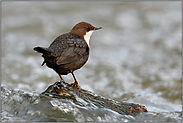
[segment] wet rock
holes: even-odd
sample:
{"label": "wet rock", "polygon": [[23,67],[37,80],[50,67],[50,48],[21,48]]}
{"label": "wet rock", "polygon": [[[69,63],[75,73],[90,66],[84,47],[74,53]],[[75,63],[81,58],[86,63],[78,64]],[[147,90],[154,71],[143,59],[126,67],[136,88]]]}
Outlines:
{"label": "wet rock", "polygon": [[136,121],[137,114],[144,114],[139,112],[147,112],[145,107],[138,104],[123,102],[116,102],[113,100],[102,97],[91,92],[83,89],[80,86],[79,90],[76,85],[71,85],[67,83],[61,82],[56,82],[50,86],[41,94],[37,93],[26,92],[22,90],[15,89],[11,90],[6,89],[5,87],[1,87],[1,94],[2,106],[1,121],[6,122],[16,122],[14,121],[21,122],[61,122],[112,122],[116,121],[125,122],[132,122]]}
{"label": "wet rock", "polygon": [[147,110],[145,106],[140,106],[142,105],[132,103],[124,102],[117,102],[113,100],[105,98],[101,96],[95,94],[89,91],[82,89],[81,86],[78,90],[77,86],[68,84],[69,83],[61,82],[55,82],[54,84],[49,86],[42,94],[43,95],[51,96],[52,97],[64,99],[68,99],[70,100],[77,105],[84,106],[91,106],[99,108],[105,108],[118,112],[119,114],[126,115],[130,115],[134,116],[140,113],[141,112],[147,112]]}
{"label": "wet rock", "polygon": [[147,111],[145,107],[138,104],[123,102],[117,102],[113,100],[108,99],[81,88],[79,89],[73,85],[68,84],[63,82],[57,82],[50,86],[41,94],[28,92],[22,90],[14,89],[8,89],[4,87],[1,87],[1,101],[2,105],[1,120],[3,122],[145,122],[149,121],[158,122],[182,122],[182,112],[172,113],[167,112],[161,113],[157,113],[150,111],[146,113],[139,113],[141,112],[145,112]]}

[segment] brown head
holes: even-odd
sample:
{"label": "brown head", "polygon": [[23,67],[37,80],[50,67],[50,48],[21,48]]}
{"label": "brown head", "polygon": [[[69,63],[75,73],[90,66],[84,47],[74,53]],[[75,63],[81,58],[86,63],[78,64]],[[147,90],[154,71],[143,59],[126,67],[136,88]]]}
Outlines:
{"label": "brown head", "polygon": [[93,32],[93,31],[103,28],[101,27],[95,27],[90,24],[91,23],[84,22],[80,22],[78,23],[74,26],[70,32],[71,33],[75,35],[79,35],[78,36],[86,41],[89,46],[89,41],[90,37]]}

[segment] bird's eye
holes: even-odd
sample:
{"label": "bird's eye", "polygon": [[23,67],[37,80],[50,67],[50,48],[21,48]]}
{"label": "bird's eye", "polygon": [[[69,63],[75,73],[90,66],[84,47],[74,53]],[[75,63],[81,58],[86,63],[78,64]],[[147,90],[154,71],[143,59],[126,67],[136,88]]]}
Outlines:
{"label": "bird's eye", "polygon": [[91,30],[90,29],[90,27],[87,27],[87,31]]}

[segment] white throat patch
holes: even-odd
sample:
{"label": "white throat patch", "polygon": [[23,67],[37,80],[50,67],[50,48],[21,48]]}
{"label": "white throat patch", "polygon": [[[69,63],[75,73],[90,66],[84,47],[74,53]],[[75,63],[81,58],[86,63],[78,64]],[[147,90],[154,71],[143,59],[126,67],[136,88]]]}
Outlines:
{"label": "white throat patch", "polygon": [[89,47],[89,41],[90,37],[94,30],[90,30],[92,31],[87,32],[85,36],[84,35],[84,39],[88,45]]}

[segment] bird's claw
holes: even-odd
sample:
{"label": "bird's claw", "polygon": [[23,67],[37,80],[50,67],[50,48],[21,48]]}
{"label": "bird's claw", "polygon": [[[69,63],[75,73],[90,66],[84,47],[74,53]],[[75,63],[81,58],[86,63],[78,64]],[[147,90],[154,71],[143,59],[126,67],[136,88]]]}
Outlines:
{"label": "bird's claw", "polygon": [[77,82],[73,82],[75,83],[71,83],[70,86],[77,87],[75,88],[80,89],[80,87]]}

